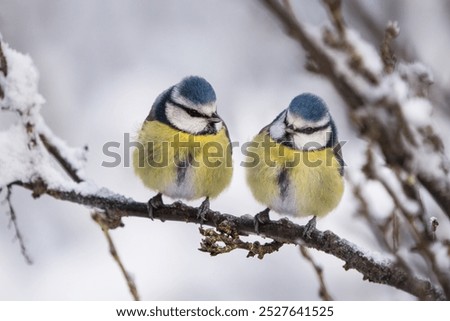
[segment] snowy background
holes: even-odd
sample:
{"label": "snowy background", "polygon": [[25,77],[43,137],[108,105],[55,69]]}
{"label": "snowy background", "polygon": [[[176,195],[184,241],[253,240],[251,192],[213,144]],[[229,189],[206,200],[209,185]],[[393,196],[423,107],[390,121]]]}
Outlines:
{"label": "snowy background", "polygon": [[[299,93],[310,91],[322,96],[329,106],[339,129],[340,140],[348,141],[343,150],[349,173],[358,171],[363,159],[364,143],[356,136],[348,121],[345,107],[328,82],[305,71],[303,52],[291,41],[257,1],[208,1],[204,0],[170,1],[70,1],[42,0],[25,3],[12,0],[3,0],[0,4],[0,32],[11,47],[32,57],[40,73],[40,91],[46,100],[42,113],[53,132],[73,146],[89,145],[86,175],[97,184],[140,201],[146,201],[153,193],[147,190],[129,167],[108,168],[101,166],[103,161],[112,161],[102,153],[103,144],[110,141],[123,142],[124,133],[134,134],[145,118],[153,101],[159,93],[187,75],[202,75],[214,86],[218,99],[218,111],[229,127],[232,140],[244,143],[275,117]],[[124,220],[126,227],[111,232],[126,267],[132,273],[143,300],[319,300],[316,274],[294,246],[283,246],[280,251],[261,260],[245,257],[246,253],[240,250],[214,258],[197,250],[201,237],[195,225],[130,218]],[[13,198],[19,224],[34,265],[27,265],[21,255],[7,216],[0,212],[0,300],[130,300],[130,295],[123,278],[108,252],[105,238],[85,208],[43,196],[37,200],[32,199],[29,191],[15,187]],[[384,1],[374,4],[370,1],[362,1],[375,21],[383,25],[390,20],[398,20],[401,30],[398,42],[406,52],[430,67],[438,84],[445,88],[450,84],[450,42],[447,35],[450,7],[449,1]],[[326,283],[332,296],[337,299],[405,300],[413,297],[395,289],[362,281],[359,273],[342,269],[343,262],[322,253],[311,251],[324,269]],[[318,222],[319,229],[330,229],[339,235],[369,250],[378,250],[366,227],[355,215],[355,204],[348,188],[341,203],[333,213]],[[259,212],[263,207],[255,202],[244,182],[244,172],[238,165],[243,156],[235,149],[235,171],[231,186],[210,204],[213,209],[238,215]],[[296,1],[300,19],[316,25],[326,20],[326,13],[316,0]],[[444,112],[435,110],[436,128],[440,133],[449,134]],[[374,186],[372,200],[382,210],[390,205]],[[15,119],[14,114],[0,113],[0,131],[8,128]],[[346,18],[365,37],[371,39],[358,19]],[[295,219],[303,225],[307,219]]]}

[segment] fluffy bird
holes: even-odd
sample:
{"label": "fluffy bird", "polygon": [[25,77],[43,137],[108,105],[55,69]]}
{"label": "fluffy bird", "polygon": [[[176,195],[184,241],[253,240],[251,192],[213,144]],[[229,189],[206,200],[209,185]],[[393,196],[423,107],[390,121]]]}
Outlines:
{"label": "fluffy bird", "polygon": [[335,124],[324,101],[317,96],[310,93],[304,93],[294,98],[287,109],[282,112],[253,139],[247,152],[246,173],[248,184],[255,198],[268,208],[255,216],[255,228],[259,233],[259,224],[269,221],[269,211],[273,210],[281,214],[297,216],[314,216],[308,224],[309,229],[315,225],[316,216],[324,216],[336,207],[340,201],[344,190],[343,174],[344,164],[337,136],[337,132]]}
{"label": "fluffy bird", "polygon": [[204,219],[209,207],[209,199],[217,196],[229,185],[232,175],[231,145],[227,128],[224,122],[217,113],[216,96],[214,89],[205,79],[197,76],[190,76],[161,93],[155,101],[138,134],[137,145],[133,155],[133,164],[135,172],[147,187],[158,193],[148,201],[149,216],[153,218],[153,211],[162,205],[162,194],[177,199],[191,200],[205,198],[199,208],[198,216]]}

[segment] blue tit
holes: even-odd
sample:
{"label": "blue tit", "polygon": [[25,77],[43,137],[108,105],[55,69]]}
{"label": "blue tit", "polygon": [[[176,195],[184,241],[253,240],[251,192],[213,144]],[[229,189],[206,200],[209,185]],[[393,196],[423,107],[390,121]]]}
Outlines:
{"label": "blue tit", "polygon": [[343,174],[344,164],[339,143],[335,124],[324,101],[317,96],[309,93],[304,93],[294,98],[287,109],[280,113],[272,123],[262,129],[250,144],[247,153],[246,170],[247,182],[256,200],[265,205],[267,209],[258,214],[255,218],[255,227],[258,228],[258,223],[263,223],[269,220],[269,213],[271,209],[281,214],[297,216],[305,216],[314,215],[310,222],[314,224],[316,216],[324,216],[335,208],[340,201],[344,190]]}
{"label": "blue tit", "polygon": [[217,113],[215,89],[203,78],[195,76],[190,76],[161,93],[156,99],[138,134],[137,141],[137,147],[133,154],[133,164],[136,175],[140,177],[145,186],[156,191],[157,195],[148,201],[149,216],[153,218],[153,210],[162,205],[162,194],[177,199],[191,200],[205,198],[199,209],[199,217],[205,219],[204,215],[209,209],[209,199],[217,197],[230,183],[232,176],[232,152],[228,130],[224,122]]}

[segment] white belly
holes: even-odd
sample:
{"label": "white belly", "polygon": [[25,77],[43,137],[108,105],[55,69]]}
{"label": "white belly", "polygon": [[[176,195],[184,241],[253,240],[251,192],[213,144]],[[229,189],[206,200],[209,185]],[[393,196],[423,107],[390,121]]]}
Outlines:
{"label": "white belly", "polygon": [[187,167],[184,179],[180,183],[176,180],[171,183],[164,191],[162,191],[163,194],[175,199],[182,199],[191,200],[195,198],[196,194],[195,182],[194,177],[194,170],[196,170],[191,167]]}

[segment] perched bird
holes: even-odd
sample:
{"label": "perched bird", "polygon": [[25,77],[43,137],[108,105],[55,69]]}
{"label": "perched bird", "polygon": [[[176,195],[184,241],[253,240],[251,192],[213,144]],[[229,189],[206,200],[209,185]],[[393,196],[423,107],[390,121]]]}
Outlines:
{"label": "perched bird", "polygon": [[231,145],[227,127],[216,111],[216,95],[212,86],[203,78],[196,76],[189,76],[160,94],[155,101],[138,134],[137,145],[133,155],[133,164],[135,172],[147,187],[156,191],[157,195],[148,201],[149,216],[153,218],[153,210],[163,205],[161,195],[163,194],[172,198],[191,200],[201,198],[205,198],[200,207],[198,215],[203,219],[205,214],[209,208],[209,199],[217,196],[229,185],[232,175]]}
{"label": "perched bird", "polygon": [[272,123],[262,129],[257,136],[253,139],[247,152],[246,171],[248,184],[255,198],[268,208],[255,216],[255,227],[258,233],[259,224],[269,221],[269,211],[273,210],[281,214],[297,216],[305,216],[314,215],[308,227],[314,226],[316,216],[324,216],[337,206],[342,196],[344,188],[343,176],[344,164],[337,136],[337,132],[335,124],[324,101],[317,96],[309,93],[304,93],[294,98],[287,109],[280,113]]}

